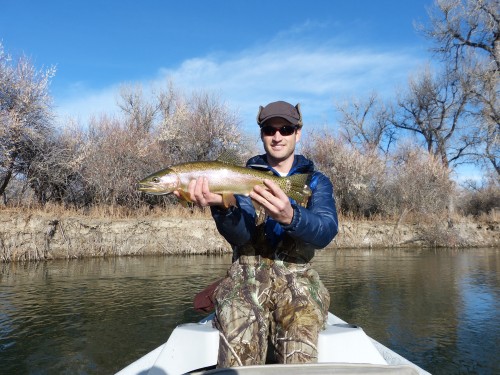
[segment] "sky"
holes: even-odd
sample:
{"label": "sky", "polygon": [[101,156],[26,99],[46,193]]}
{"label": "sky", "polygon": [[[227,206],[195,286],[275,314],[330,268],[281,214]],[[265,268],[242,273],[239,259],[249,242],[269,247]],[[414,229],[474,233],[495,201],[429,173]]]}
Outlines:
{"label": "sky", "polygon": [[38,69],[55,66],[57,70],[50,87],[55,109],[61,122],[70,117],[84,122],[92,115],[116,112],[119,89],[125,85],[140,85],[145,93],[166,86],[169,81],[185,93],[200,91],[212,93],[238,115],[244,132],[258,136],[258,128],[255,120],[259,106],[278,100],[301,104],[305,129],[335,128],[338,117],[337,104],[357,98],[363,99],[375,91],[383,98],[394,98],[397,91],[406,85],[409,77],[424,67],[431,59],[430,44],[415,28],[415,22],[428,23],[427,10],[434,0],[232,0],[183,0],[171,1],[151,0],[135,1],[77,0],[73,1],[51,0],[0,0],[0,39],[5,51],[14,56],[27,55]]}

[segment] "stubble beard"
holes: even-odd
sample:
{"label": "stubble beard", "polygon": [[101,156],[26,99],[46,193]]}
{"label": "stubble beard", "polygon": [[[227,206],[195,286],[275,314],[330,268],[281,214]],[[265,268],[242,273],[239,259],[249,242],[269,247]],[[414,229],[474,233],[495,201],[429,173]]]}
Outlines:
{"label": "stubble beard", "polygon": [[282,149],[277,150],[273,149],[273,145],[269,145],[264,147],[267,154],[268,160],[271,164],[276,164],[276,165],[282,162],[287,160],[294,155],[294,148],[290,148],[286,145],[281,145]]}

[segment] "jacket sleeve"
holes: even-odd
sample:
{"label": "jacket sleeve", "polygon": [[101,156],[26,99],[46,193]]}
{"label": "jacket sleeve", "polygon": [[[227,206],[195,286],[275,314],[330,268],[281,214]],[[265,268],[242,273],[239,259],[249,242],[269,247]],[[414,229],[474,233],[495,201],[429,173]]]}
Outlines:
{"label": "jacket sleeve", "polygon": [[233,246],[240,246],[245,244],[251,239],[255,229],[255,211],[251,202],[251,198],[239,195],[235,195],[237,203],[237,207],[230,207],[229,209],[225,210],[215,207],[211,207],[211,212],[218,230],[221,235]]}
{"label": "jacket sleeve", "polygon": [[294,212],[294,216],[291,223],[282,228],[291,236],[305,242],[317,248],[322,248],[328,245],[338,233],[338,220],[332,184],[328,178],[321,173],[317,173],[317,184],[306,208],[293,204]]}

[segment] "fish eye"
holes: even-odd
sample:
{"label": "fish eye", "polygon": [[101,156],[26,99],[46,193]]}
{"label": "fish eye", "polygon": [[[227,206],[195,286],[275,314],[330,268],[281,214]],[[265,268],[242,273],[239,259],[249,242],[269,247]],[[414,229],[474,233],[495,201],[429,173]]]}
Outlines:
{"label": "fish eye", "polygon": [[161,182],[160,181],[160,178],[158,177],[154,177],[153,179],[152,177],[152,182],[157,183]]}

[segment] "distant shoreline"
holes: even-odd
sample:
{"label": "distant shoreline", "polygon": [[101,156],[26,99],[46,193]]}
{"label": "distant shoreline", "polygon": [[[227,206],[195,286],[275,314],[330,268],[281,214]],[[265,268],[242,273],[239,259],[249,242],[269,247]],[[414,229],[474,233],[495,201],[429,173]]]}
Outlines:
{"label": "distant shoreline", "polygon": [[[156,216],[132,218],[98,218],[81,215],[37,211],[27,212],[15,209],[0,209],[0,261],[5,262],[32,261],[56,259],[70,259],[91,257],[157,255],[224,254],[232,252],[230,246],[217,231],[213,221],[210,217],[170,216],[160,217]],[[439,247],[455,248],[476,247],[500,247],[500,225],[498,221],[486,222],[463,219],[452,223],[445,222],[436,224],[400,223],[384,221],[364,221],[344,220],[339,223],[339,234],[326,249],[414,248]]]}

